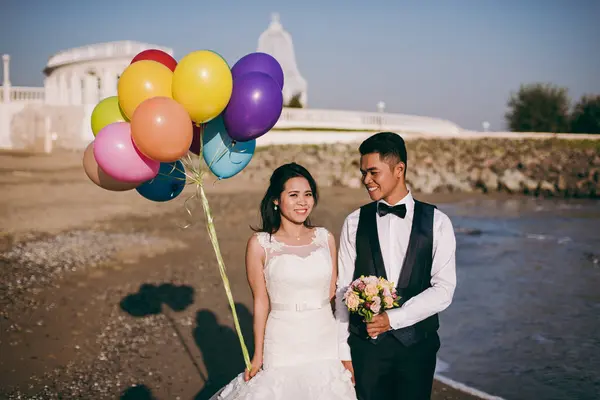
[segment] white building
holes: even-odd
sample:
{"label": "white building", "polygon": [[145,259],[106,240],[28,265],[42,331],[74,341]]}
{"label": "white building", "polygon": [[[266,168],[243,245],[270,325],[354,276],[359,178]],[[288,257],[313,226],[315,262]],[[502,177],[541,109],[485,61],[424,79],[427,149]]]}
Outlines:
{"label": "white building", "polygon": [[45,103],[52,105],[70,105],[95,104],[100,100],[117,94],[117,82],[120,75],[138,53],[148,49],[159,49],[173,56],[172,49],[162,47],[150,44],[131,41],[122,41],[120,42],[100,43],[62,51],[52,56],[44,70],[46,77],[44,81]]}
{"label": "white building", "polygon": [[112,42],[95,44],[62,51],[51,56],[43,71],[45,76],[43,88],[12,86],[10,79],[10,55],[3,55],[3,81],[0,99],[0,148],[18,149],[37,148],[49,152],[55,146],[66,148],[82,148],[93,139],[90,123],[91,114],[96,104],[104,98],[117,95],[117,84],[119,76],[137,54],[148,49],[160,49],[173,56],[172,49],[146,43],[131,41]]}
{"label": "white building", "polygon": [[[42,149],[48,153],[53,147],[82,149],[94,138],[90,124],[91,112],[100,100],[117,94],[117,81],[122,72],[139,52],[152,48],[162,50],[174,57],[172,49],[150,44],[131,41],[114,42],[94,44],[62,51],[50,57],[44,70],[44,88],[12,86],[10,78],[10,55],[3,55],[3,79],[0,94],[0,149]],[[386,113],[383,107],[378,106],[378,112],[364,112],[302,108],[285,108],[273,132],[260,138],[258,145],[273,143],[311,143],[353,141],[360,140],[376,131],[386,130],[407,134],[443,135],[454,136],[462,132],[461,128],[449,121],[433,118],[400,114]],[[291,34],[284,29],[275,13],[268,28],[259,36],[258,51],[269,53],[279,61],[284,71],[284,100],[286,105],[293,96],[299,95],[301,104],[307,106],[307,83],[300,73],[297,65]]]}
{"label": "white building", "polygon": [[281,64],[284,74],[284,85],[283,90],[284,104],[288,104],[293,96],[298,96],[303,107],[307,107],[307,82],[301,75],[297,65],[292,37],[283,27],[279,19],[279,14],[273,12],[271,22],[266,31],[261,34],[259,38],[257,51],[269,54],[275,58]]}

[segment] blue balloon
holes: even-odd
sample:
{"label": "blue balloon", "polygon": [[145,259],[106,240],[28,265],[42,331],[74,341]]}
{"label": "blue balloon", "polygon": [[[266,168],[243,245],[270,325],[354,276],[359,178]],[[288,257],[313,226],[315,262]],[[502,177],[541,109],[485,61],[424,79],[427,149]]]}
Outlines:
{"label": "blue balloon", "polygon": [[251,140],[243,142],[235,142],[229,135],[225,127],[222,114],[209,122],[204,126],[203,139],[203,157],[211,172],[220,179],[227,179],[239,173],[248,165],[252,158],[256,147],[256,140]]}
{"label": "blue balloon", "polygon": [[183,162],[179,161],[168,163],[161,163],[158,175],[154,178],[143,183],[136,188],[137,192],[146,199],[158,202],[163,202],[171,200],[180,195],[184,188],[186,183],[186,178]]}

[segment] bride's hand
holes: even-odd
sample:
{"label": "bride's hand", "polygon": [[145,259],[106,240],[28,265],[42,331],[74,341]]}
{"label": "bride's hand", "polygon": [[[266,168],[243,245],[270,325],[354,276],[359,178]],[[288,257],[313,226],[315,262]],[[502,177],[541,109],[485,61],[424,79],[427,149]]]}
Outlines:
{"label": "bride's hand", "polygon": [[263,361],[262,357],[260,357],[254,356],[252,360],[251,365],[251,369],[250,371],[246,368],[244,376],[244,380],[247,382],[255,376],[262,366]]}
{"label": "bride's hand", "polygon": [[347,369],[351,374],[351,379],[353,384],[355,385],[355,376],[352,361],[350,360],[344,360],[342,361],[341,361],[345,369]]}

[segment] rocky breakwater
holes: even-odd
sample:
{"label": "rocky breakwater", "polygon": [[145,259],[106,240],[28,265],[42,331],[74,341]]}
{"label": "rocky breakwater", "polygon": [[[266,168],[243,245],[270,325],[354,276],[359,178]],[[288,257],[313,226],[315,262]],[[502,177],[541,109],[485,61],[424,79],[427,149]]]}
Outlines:
{"label": "rocky breakwater", "polygon": [[[494,193],[500,192],[541,196],[600,198],[600,141],[547,139],[485,139],[416,139],[407,141],[408,157],[407,181],[413,190],[424,193],[472,192]],[[308,168],[322,186],[360,187],[358,144],[325,144],[321,145],[287,145],[258,148],[253,160],[240,175],[252,181],[263,182],[277,166],[294,160]]]}

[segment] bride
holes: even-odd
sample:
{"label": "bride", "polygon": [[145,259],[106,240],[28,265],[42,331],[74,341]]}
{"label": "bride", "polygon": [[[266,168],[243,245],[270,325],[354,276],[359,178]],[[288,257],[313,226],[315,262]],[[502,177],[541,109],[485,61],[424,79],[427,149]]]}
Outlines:
{"label": "bride", "polygon": [[247,275],[254,299],[254,315],[253,324],[256,350],[251,363],[251,370],[247,369],[213,396],[211,400],[232,400],[236,399],[255,400],[341,400],[356,399],[351,373],[344,368],[338,355],[337,330],[330,304],[335,295],[335,286],[337,271],[335,240],[325,228],[313,227],[308,219],[318,199],[316,183],[308,171],[298,164],[290,163],[276,169],[270,179],[270,185],[261,203],[261,225],[248,241],[246,256]]}

